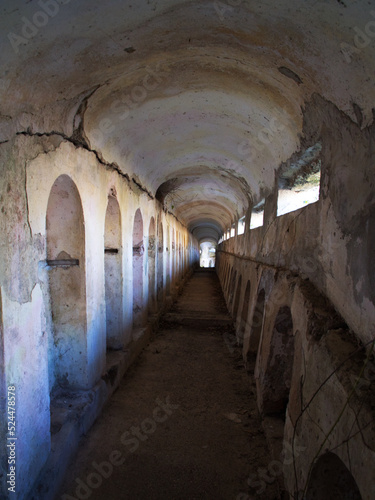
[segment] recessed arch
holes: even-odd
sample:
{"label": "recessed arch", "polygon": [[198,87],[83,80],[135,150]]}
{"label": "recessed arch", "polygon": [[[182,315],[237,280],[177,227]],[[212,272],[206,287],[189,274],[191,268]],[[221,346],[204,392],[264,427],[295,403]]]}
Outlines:
{"label": "recessed arch", "polygon": [[171,264],[172,262],[171,269],[171,281],[174,287],[176,275],[176,233],[174,227],[172,230],[172,240],[171,259]]}
{"label": "recessed arch", "polygon": [[279,308],[274,322],[269,345],[269,353],[266,366],[266,370],[262,382],[262,409],[264,414],[269,415],[277,415],[284,420],[289,398],[293,366],[294,354],[293,320],[289,306],[284,306]]}
{"label": "recessed arch", "polygon": [[54,183],[51,189],[48,201],[46,219],[47,260],[49,272],[49,285],[52,323],[52,338],[50,342],[50,389],[56,385],[69,388],[87,387],[87,329],[86,306],[85,253],[85,240],[84,217],[80,194],[73,180],[68,175],[61,175]]}
{"label": "recessed arch", "polygon": [[166,233],[167,239],[167,245],[166,266],[166,294],[170,296],[171,284],[172,262],[172,243],[170,226],[168,224]]}
{"label": "recessed arch", "polygon": [[225,284],[225,288],[227,295],[229,295],[230,287],[231,281],[232,283],[232,278],[234,271],[233,265],[230,269],[229,273],[228,271],[227,279]]}
{"label": "recessed arch", "polygon": [[179,233],[179,237],[178,252],[178,262],[179,260],[178,269],[179,274],[181,277],[183,264],[182,255],[182,235],[183,234]]}
{"label": "recessed arch", "polygon": [[226,269],[224,275],[223,286],[223,290],[226,290],[227,284],[229,278],[230,270],[230,266],[229,262],[227,262]]}
{"label": "recessed arch", "polygon": [[236,324],[237,320],[237,316],[239,307],[241,293],[242,287],[242,275],[240,275],[238,279],[236,290],[234,303],[233,307],[233,311],[232,313],[235,324]]}
{"label": "recessed arch", "polygon": [[307,488],[306,500],[331,500],[335,499],[346,500],[363,500],[356,482],[353,476],[342,460],[335,453],[329,452],[321,456],[314,465],[312,470]]}
{"label": "recessed arch", "polygon": [[231,280],[229,284],[228,291],[229,294],[228,305],[229,310],[231,310],[234,296],[236,288],[237,278],[237,270],[235,270],[231,278]]}
{"label": "recessed arch", "polygon": [[177,229],[176,232],[176,268],[175,266],[176,272],[176,280],[178,276],[180,269],[180,233]]}
{"label": "recessed arch", "polygon": [[261,335],[263,323],[265,304],[265,290],[266,289],[262,288],[257,295],[257,299],[255,307],[251,324],[250,336],[249,343],[249,353],[257,353],[259,346]]}
{"label": "recessed arch", "polygon": [[143,279],[144,259],[144,239],[143,218],[140,209],[137,209],[134,217],[133,232],[133,328],[135,329],[140,327],[143,325],[145,312],[144,309]]}
{"label": "recessed arch", "polygon": [[240,342],[244,342],[243,341],[245,334],[249,312],[250,304],[250,297],[251,287],[250,280],[248,280],[246,286],[242,305],[242,309],[240,319],[238,331],[238,335]]}
{"label": "recessed arch", "polygon": [[123,346],[122,331],[122,320],[123,298],[122,291],[123,287],[122,270],[122,243],[121,220],[121,213],[119,204],[117,200],[113,195],[109,195],[108,200],[105,220],[104,243],[105,275],[106,326],[106,343],[107,349],[119,349]]}
{"label": "recessed arch", "polygon": [[162,303],[164,295],[164,245],[163,226],[162,222],[159,217],[157,229],[157,245],[158,249],[157,256],[157,299],[159,304]]}
{"label": "recessed arch", "polygon": [[155,220],[152,216],[149,224],[148,243],[148,299],[149,311],[153,314],[156,310],[156,266],[155,268],[156,260],[156,241]]}

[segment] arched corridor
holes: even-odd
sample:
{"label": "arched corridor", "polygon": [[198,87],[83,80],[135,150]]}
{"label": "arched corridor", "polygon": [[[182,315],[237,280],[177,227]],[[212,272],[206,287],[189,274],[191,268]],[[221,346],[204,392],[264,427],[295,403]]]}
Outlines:
{"label": "arched corridor", "polygon": [[[66,470],[87,472],[85,454],[91,464],[89,433],[111,419],[111,408],[119,407],[125,422],[108,431],[107,459],[121,430],[143,423],[150,436],[127,462],[129,477],[116,476],[115,489],[125,479],[135,498],[199,498],[296,500],[335,495],[371,500],[375,499],[375,271],[375,149],[375,3],[361,1],[313,0],[136,0],[3,0],[1,4],[0,125],[0,499],[56,500],[63,484],[75,498]],[[175,384],[180,408],[160,426],[153,416],[156,398],[172,395]],[[220,425],[227,426],[237,451],[224,439]],[[333,481],[320,488],[327,470]],[[94,490],[99,497],[111,480]]]}
{"label": "arched corridor", "polygon": [[[237,498],[247,487],[246,480],[250,477],[251,465],[267,467],[270,458],[254,400],[249,402],[249,383],[244,371],[237,368],[241,360],[240,348],[229,351],[223,339],[225,334],[233,335],[233,329],[215,272],[201,270],[195,273],[164,320],[155,337],[142,354],[89,433],[83,440],[74,464],[70,468],[58,498],[77,498],[86,493],[93,500],[105,498],[109,500],[122,498],[151,499],[222,499]],[[278,484],[270,484],[261,498],[277,497]]]}

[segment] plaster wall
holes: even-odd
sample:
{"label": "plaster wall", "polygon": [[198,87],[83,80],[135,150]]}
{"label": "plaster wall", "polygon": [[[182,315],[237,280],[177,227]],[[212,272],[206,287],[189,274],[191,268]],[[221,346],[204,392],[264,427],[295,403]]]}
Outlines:
{"label": "plaster wall", "polygon": [[[133,277],[132,273],[133,255],[132,229],[136,210],[141,209],[144,225],[144,241],[148,240],[148,229],[152,218],[160,220],[164,229],[163,242],[167,240],[165,232],[168,227],[187,236],[187,229],[174,217],[164,212],[159,204],[117,172],[102,166],[94,154],[56,137],[34,137],[18,136],[13,143],[1,148],[2,160],[8,167],[2,178],[1,198],[4,206],[0,219],[5,238],[8,238],[9,244],[1,247],[2,275],[1,273],[3,340],[3,353],[5,372],[5,385],[14,385],[17,390],[17,434],[22,437],[18,449],[18,465],[17,475],[18,499],[26,498],[49,454],[51,445],[50,406],[55,392],[61,389],[61,380],[56,377],[56,355],[54,341],[54,322],[52,300],[59,300],[59,289],[52,299],[50,292],[50,274],[53,270],[46,259],[62,259],[64,255],[47,255],[46,232],[46,214],[52,186],[60,176],[68,176],[77,188],[82,206],[84,225],[84,262],[80,264],[85,273],[84,349],[74,354],[80,365],[76,380],[64,388],[89,391],[104,374],[107,361],[104,233],[109,193],[116,196],[121,212],[121,224],[122,308],[119,312],[121,321],[117,347],[125,349],[133,339]],[[156,268],[149,265],[147,251],[143,263],[143,291],[145,311],[143,327],[147,322],[148,274]],[[163,258],[163,275],[158,277],[160,285],[165,288],[169,270],[166,265],[168,258],[167,247],[162,244]],[[198,257],[198,241],[190,239],[190,267]],[[176,284],[182,277],[182,269],[172,269],[176,274]],[[164,308],[164,302],[159,304],[159,309]],[[165,302],[166,293],[162,293]],[[6,472],[2,466],[2,475]]]}

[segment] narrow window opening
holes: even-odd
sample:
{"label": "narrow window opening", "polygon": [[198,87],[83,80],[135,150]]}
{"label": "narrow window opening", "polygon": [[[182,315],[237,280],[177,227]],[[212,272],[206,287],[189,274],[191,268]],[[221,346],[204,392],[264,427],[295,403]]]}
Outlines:
{"label": "narrow window opening", "polygon": [[282,167],[278,182],[278,196],[277,217],[299,209],[318,201],[320,194],[321,166],[321,151],[322,147],[320,141],[313,146],[309,148],[295,161],[289,162]]}
{"label": "narrow window opening", "polygon": [[240,235],[244,234],[245,230],[245,216],[243,216],[238,222],[238,227],[237,234]]}
{"label": "narrow window opening", "polygon": [[263,198],[258,204],[253,207],[251,215],[250,225],[250,229],[254,229],[260,227],[262,227],[264,223],[264,216],[265,198]]}

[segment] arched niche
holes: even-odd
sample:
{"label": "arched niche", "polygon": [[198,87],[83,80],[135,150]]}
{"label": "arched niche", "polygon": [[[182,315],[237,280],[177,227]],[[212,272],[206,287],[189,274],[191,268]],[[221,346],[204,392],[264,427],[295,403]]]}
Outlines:
{"label": "arched niche", "polygon": [[180,232],[179,235],[178,242],[179,240],[178,247],[178,270],[180,276],[182,273],[182,242],[182,236]]}
{"label": "arched niche", "polygon": [[274,415],[284,419],[289,399],[294,357],[294,347],[293,324],[291,312],[289,306],[284,306],[279,309],[274,323],[269,346],[269,352],[264,377],[261,383],[262,389],[262,406],[263,414],[268,415]]}
{"label": "arched niche", "polygon": [[238,279],[235,295],[235,298],[233,306],[233,312],[232,310],[233,319],[236,325],[237,320],[237,316],[239,307],[241,293],[242,287],[242,275],[240,275]]}
{"label": "arched niche", "polygon": [[156,289],[155,291],[156,283],[156,266],[155,268],[156,260],[156,242],[155,225],[155,221],[152,216],[149,225],[148,248],[148,293],[149,301],[148,299],[149,307],[149,311],[152,313],[156,311]]}
{"label": "arched niche", "polygon": [[52,319],[52,337],[49,343],[50,347],[51,388],[56,384],[65,388],[81,388],[87,386],[87,330],[86,307],[85,252],[85,239],[84,218],[81,200],[77,187],[70,177],[62,174],[53,184],[48,200],[46,220],[47,260],[49,272],[49,281],[50,303]]}
{"label": "arched niche", "polygon": [[106,324],[106,343],[107,349],[119,349],[123,347],[123,331],[122,318],[123,300],[122,291],[123,287],[122,270],[122,244],[121,217],[120,206],[115,196],[109,194],[105,220],[104,243],[105,277]]}
{"label": "arched niche", "polygon": [[335,499],[346,500],[362,500],[359,489],[353,476],[341,459],[335,453],[329,452],[321,456],[316,462],[313,467],[307,487],[306,500],[331,500]]}
{"label": "arched niche", "polygon": [[163,225],[160,219],[158,224],[157,241],[157,296],[157,300],[159,304],[163,302],[164,284],[164,271],[163,267],[164,261],[164,248],[163,229]]}
{"label": "arched niche", "polygon": [[144,312],[143,293],[143,270],[144,266],[143,262],[144,258],[143,225],[143,218],[140,209],[137,209],[134,219],[133,232],[133,328],[138,328],[142,326],[144,322],[145,310]]}
{"label": "arched niche", "polygon": [[232,305],[235,292],[235,287],[237,280],[237,271],[236,269],[232,275],[231,280],[229,284],[228,293],[228,309],[231,310]]}
{"label": "arched niche", "polygon": [[166,267],[166,294],[168,295],[170,294],[171,284],[171,277],[172,259],[171,238],[171,234],[169,226],[167,226],[167,249],[166,260],[167,258]]}
{"label": "arched niche", "polygon": [[176,248],[175,231],[176,230],[172,229],[172,240],[171,257],[172,261],[171,272],[171,281],[173,285],[174,285],[176,277]]}
{"label": "arched niche", "polygon": [[261,289],[258,293],[257,299],[255,307],[251,324],[251,328],[250,332],[249,343],[248,356],[254,358],[258,351],[261,335],[262,330],[264,313],[265,305],[265,290]]}
{"label": "arched niche", "polygon": [[222,286],[223,292],[225,292],[227,288],[227,284],[230,277],[230,265],[228,261],[226,267],[226,268],[224,273]]}
{"label": "arched niche", "polygon": [[227,281],[226,279],[225,289],[227,296],[229,296],[230,290],[230,285],[232,281],[232,277],[234,272],[234,270],[232,266],[231,268],[227,276],[228,276]]}
{"label": "arched niche", "polygon": [[249,311],[250,303],[250,297],[251,287],[250,280],[248,280],[246,285],[242,307],[241,314],[239,320],[238,337],[241,343],[242,343],[245,336],[245,333]]}

